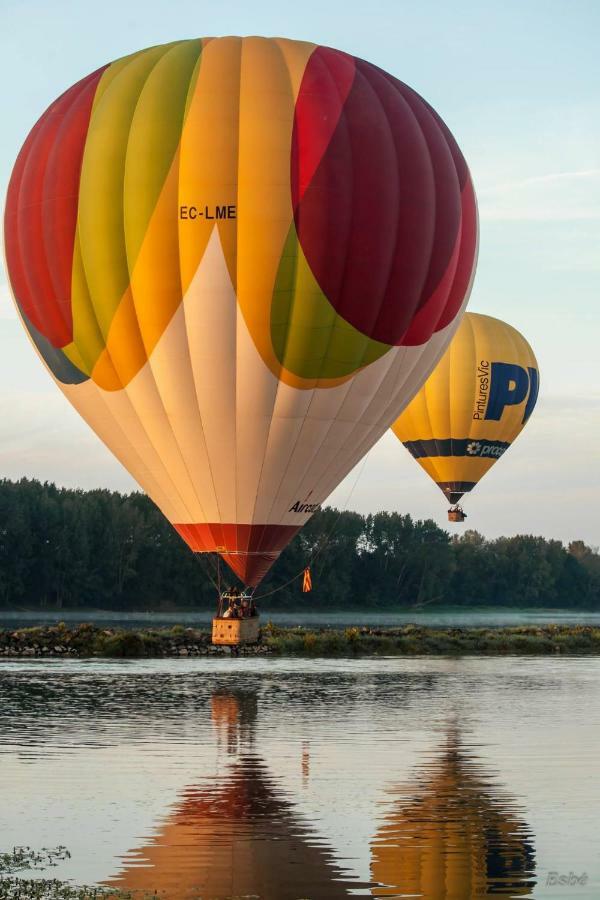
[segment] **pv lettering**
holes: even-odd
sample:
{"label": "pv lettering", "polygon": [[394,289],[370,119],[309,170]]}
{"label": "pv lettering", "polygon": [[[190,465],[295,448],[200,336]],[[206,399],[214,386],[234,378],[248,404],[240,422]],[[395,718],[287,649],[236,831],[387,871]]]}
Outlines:
{"label": "pv lettering", "polygon": [[489,383],[489,395],[485,415],[477,406],[473,414],[473,420],[487,420],[500,421],[506,407],[518,405],[526,401],[522,423],[526,423],[534,408],[537,400],[539,389],[539,377],[537,369],[532,367],[524,368],[515,364],[499,362],[492,362]]}

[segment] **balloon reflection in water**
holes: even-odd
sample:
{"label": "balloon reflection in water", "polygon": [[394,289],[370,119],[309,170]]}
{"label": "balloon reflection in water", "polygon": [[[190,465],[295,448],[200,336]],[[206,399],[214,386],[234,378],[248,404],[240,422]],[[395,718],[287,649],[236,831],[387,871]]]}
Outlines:
{"label": "balloon reflection in water", "polygon": [[212,696],[211,712],[220,748],[235,756],[211,785],[187,787],[148,843],[126,855],[123,870],[108,882],[110,887],[138,893],[140,897],[156,894],[174,900],[186,898],[224,898],[253,897],[295,900],[299,897],[345,899],[357,882],[343,881],[343,871],[335,864],[332,853],[296,812],[294,806],[264,762],[253,749],[253,727],[257,712],[257,699],[253,691],[233,691],[216,691]]}
{"label": "balloon reflection in water", "polygon": [[535,861],[530,832],[510,798],[498,791],[498,785],[473,755],[462,749],[457,729],[451,728],[443,755],[430,764],[429,771],[408,789],[398,787],[392,790],[393,804],[371,845],[371,877],[378,884],[371,889],[374,897],[408,897],[429,900],[475,900],[500,895],[512,897],[533,896]]}

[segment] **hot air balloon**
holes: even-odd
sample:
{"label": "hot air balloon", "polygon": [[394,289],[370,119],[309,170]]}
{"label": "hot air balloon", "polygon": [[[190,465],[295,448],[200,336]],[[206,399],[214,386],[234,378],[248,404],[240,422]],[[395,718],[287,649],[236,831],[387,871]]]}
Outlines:
{"label": "hot air balloon", "polygon": [[7,195],[4,239],[10,280],[23,323],[60,389],[156,504],[194,552],[220,554],[245,584],[255,587],[296,532],[395,419],[445,349],[466,304],[475,265],[477,238],[476,203],[468,169],[454,138],[434,110],[408,86],[370,63],[325,46],[281,39],[224,37],[185,40],[145,49],[96,70],[63,93],[34,125],[16,161]]}
{"label": "hot air balloon", "polygon": [[[539,387],[538,365],[530,345],[518,331],[508,324],[489,316],[468,312],[463,318],[448,348],[433,372],[394,424],[392,430],[421,466],[440,488],[451,504],[457,505],[464,494],[470,492],[511,445],[526,424],[536,404]],[[462,521],[466,514],[456,505],[448,514],[450,521]]]}

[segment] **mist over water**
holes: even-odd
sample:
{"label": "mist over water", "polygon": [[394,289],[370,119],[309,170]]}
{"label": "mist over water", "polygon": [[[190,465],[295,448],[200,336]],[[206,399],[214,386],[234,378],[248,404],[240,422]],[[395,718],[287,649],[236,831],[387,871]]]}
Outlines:
{"label": "mist over water", "polygon": [[588,898],[600,896],[600,859],[596,840],[600,790],[596,777],[600,686],[600,659],[513,658],[316,660],[198,659],[147,661],[1,661],[0,666],[0,851],[22,843],[36,848],[66,845],[72,856],[45,875],[173,898],[260,898],[414,897],[461,900],[490,896]]}
{"label": "mist over water", "polygon": [[[435,607],[403,608],[384,611],[369,609],[327,610],[285,610],[261,608],[263,620],[284,627],[330,628],[363,627],[392,627],[412,623],[433,627],[494,627],[554,624],[592,625],[600,624],[600,612],[591,610],[561,609],[523,609],[507,607],[490,608]],[[101,626],[128,629],[170,627],[177,625],[192,627],[209,627],[215,609],[171,612],[124,611],[67,610],[26,610],[0,611],[0,628],[13,629],[58,623],[75,624],[86,622]]]}

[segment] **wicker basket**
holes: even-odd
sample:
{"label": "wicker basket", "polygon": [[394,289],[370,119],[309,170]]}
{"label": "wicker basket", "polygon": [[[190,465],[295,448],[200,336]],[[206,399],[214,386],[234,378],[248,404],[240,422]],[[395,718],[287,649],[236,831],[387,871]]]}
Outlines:
{"label": "wicker basket", "polygon": [[252,617],[242,618],[229,618],[215,617],[212,621],[212,644],[217,645],[237,646],[239,645],[256,643],[259,638],[260,629],[259,618],[261,618],[257,615]]}

